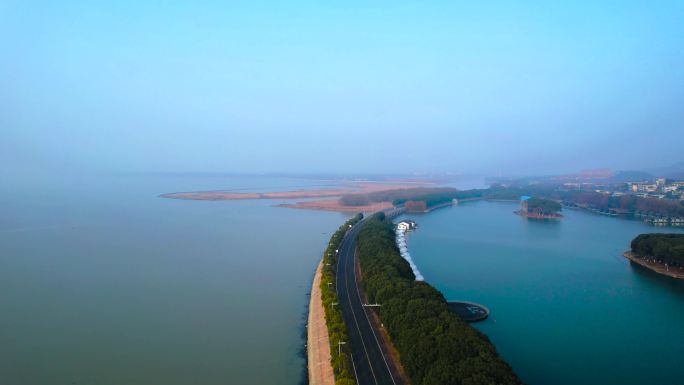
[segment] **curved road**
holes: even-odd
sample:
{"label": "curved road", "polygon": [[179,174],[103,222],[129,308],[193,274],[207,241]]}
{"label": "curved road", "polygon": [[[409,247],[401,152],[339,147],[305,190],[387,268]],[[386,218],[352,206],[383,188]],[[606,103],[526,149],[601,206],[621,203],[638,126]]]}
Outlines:
{"label": "curved road", "polygon": [[380,337],[376,335],[360,296],[360,292],[357,283],[355,265],[356,237],[365,223],[364,219],[347,232],[340,246],[337,260],[336,285],[339,304],[348,331],[349,345],[352,355],[352,360],[358,385],[400,385],[401,381],[392,374],[390,358],[385,356],[380,345]]}

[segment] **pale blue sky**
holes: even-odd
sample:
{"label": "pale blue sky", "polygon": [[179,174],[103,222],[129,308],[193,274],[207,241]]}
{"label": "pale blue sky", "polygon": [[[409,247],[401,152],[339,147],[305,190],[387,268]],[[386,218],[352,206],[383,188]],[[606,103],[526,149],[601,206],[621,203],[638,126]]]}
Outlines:
{"label": "pale blue sky", "polygon": [[348,172],[424,172],[428,171],[542,173],[563,172],[593,167],[642,168],[684,160],[684,2],[556,2],[424,2],[253,2],[69,2],[1,1],[0,10],[0,160],[4,167],[109,171]]}

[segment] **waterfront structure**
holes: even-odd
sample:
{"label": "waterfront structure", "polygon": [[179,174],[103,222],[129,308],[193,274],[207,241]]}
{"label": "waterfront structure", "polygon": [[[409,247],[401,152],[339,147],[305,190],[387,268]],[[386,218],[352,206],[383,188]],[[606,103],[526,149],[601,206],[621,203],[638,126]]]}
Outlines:
{"label": "waterfront structure", "polygon": [[415,229],[417,225],[414,221],[409,220],[405,220],[398,223],[396,228],[395,235],[395,240],[400,252],[401,257],[405,259],[409,264],[414,274],[416,281],[424,281],[424,278],[420,272],[412,259],[407,247],[406,242],[405,234],[408,230]]}
{"label": "waterfront structure", "polygon": [[415,229],[417,225],[414,221],[410,220],[406,220],[399,222],[397,225],[397,229],[402,231],[406,231]]}
{"label": "waterfront structure", "polygon": [[526,214],[528,211],[528,202],[531,197],[529,196],[521,196],[520,199],[520,212],[524,214]]}

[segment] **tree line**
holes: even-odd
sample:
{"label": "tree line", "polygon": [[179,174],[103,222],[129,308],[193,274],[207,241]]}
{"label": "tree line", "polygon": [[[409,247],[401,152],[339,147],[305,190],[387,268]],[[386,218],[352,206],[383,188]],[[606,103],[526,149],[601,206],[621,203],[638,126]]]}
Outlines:
{"label": "tree line", "polygon": [[393,224],[381,212],[368,220],[358,235],[358,252],[362,273],[362,285],[370,302],[382,304],[377,309],[378,314],[400,356],[400,361],[413,385],[461,385],[522,384],[509,365],[501,359],[487,337],[466,323],[448,309],[446,300],[440,292],[425,282],[417,282],[409,264],[401,257],[394,240]]}
{"label": "tree line", "polygon": [[456,189],[447,187],[431,188],[420,187],[416,188],[395,189],[379,191],[367,193],[356,193],[343,195],[340,199],[341,203],[346,206],[359,206],[372,203],[401,201],[402,203],[408,200],[412,200],[414,197],[429,194],[451,193],[457,191]]}
{"label": "tree line", "polygon": [[[339,227],[332,236],[324,252],[323,259],[322,275],[320,285],[327,329],[330,344],[331,360],[336,385],[351,384],[355,384],[355,378],[349,352],[348,345],[342,345],[343,349],[338,349],[338,342],[348,342],[346,325],[343,320],[342,314],[339,306],[335,306],[338,302],[336,291],[335,269],[337,261],[337,252],[344,237],[349,228],[359,222],[364,216],[359,213]],[[342,354],[337,353],[341,351]]]}
{"label": "tree line", "polygon": [[487,189],[480,189],[462,190],[450,189],[445,191],[424,191],[420,194],[417,194],[410,197],[404,197],[398,198],[392,201],[393,205],[397,206],[411,202],[425,202],[425,206],[428,208],[450,202],[454,199],[462,200],[464,199],[481,198],[487,191]]}
{"label": "tree line", "polygon": [[518,200],[521,196],[525,195],[553,200],[572,205],[579,205],[606,212],[612,211],[627,214],[641,213],[655,216],[676,217],[684,217],[684,201],[680,201],[650,197],[644,197],[628,194],[619,196],[593,191],[563,190],[557,185],[548,184],[520,187],[504,187],[500,185],[494,185],[487,189],[458,190],[453,188],[422,188],[396,189],[366,193],[346,194],[339,199],[342,204],[348,206],[360,206],[372,203],[391,201],[394,206],[404,205],[412,211],[423,211],[438,205],[450,202],[454,199],[461,199],[479,198],[501,200]]}
{"label": "tree line", "polygon": [[675,266],[680,267],[684,266],[684,234],[647,233],[639,235],[631,241],[631,251],[639,257],[649,257],[657,259],[661,263],[665,263],[671,266]]}
{"label": "tree line", "polygon": [[484,199],[517,199],[523,195],[535,196],[560,201],[566,204],[586,206],[590,208],[605,212],[612,211],[628,214],[641,213],[658,216],[675,217],[684,217],[684,201],[680,201],[650,197],[645,197],[629,194],[617,196],[593,191],[564,190],[552,185],[537,185],[539,186],[512,187],[493,186],[484,193]]}

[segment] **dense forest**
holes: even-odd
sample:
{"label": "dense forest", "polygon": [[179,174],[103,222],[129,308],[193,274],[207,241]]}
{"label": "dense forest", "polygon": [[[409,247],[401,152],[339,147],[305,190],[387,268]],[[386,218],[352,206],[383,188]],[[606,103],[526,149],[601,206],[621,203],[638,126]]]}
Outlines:
{"label": "dense forest", "polygon": [[[486,190],[484,189],[473,189],[471,190],[456,190],[437,192],[424,192],[423,194],[415,196],[410,199],[412,201],[423,201],[428,208],[450,202],[454,199],[462,200],[464,199],[481,198]],[[394,206],[406,203],[409,199],[400,199],[402,198],[393,200]]]}
{"label": "dense forest", "polygon": [[326,327],[327,325],[331,354],[331,361],[336,382],[335,384],[354,383],[355,379],[348,349],[343,349],[342,354],[338,354],[338,341],[348,341],[346,329],[340,309],[332,305],[338,302],[336,293],[334,265],[336,266],[337,250],[338,250],[346,232],[349,228],[357,223],[363,218],[362,214],[358,214],[339,227],[332,236],[324,253],[322,274],[320,288],[322,295],[322,300],[325,311]]}
{"label": "dense forest", "polygon": [[633,253],[640,257],[651,257],[656,259],[661,263],[665,263],[671,266],[676,266],[680,267],[684,266],[684,234],[647,233],[639,235],[631,241],[631,249]]}
{"label": "dense forest", "polygon": [[517,384],[521,383],[508,364],[501,359],[487,337],[470,326],[447,308],[447,303],[441,293],[428,284],[416,281],[409,264],[401,257],[395,243],[392,223],[381,212],[370,219],[358,236],[359,257],[363,276],[362,285],[371,302],[383,304],[376,310],[400,356],[401,362],[413,385],[464,385]]}
{"label": "dense forest", "polygon": [[370,203],[402,201],[402,203],[408,200],[414,200],[415,197],[430,194],[440,194],[453,193],[459,191],[455,189],[447,187],[433,188],[417,187],[419,188],[396,189],[365,193],[356,193],[344,195],[340,198],[340,202],[346,206],[356,206],[365,205]]}
{"label": "dense forest", "polygon": [[544,215],[551,215],[556,214],[561,211],[561,207],[560,203],[552,200],[541,198],[536,197],[532,197],[527,200],[527,208],[528,212],[532,212]]}

